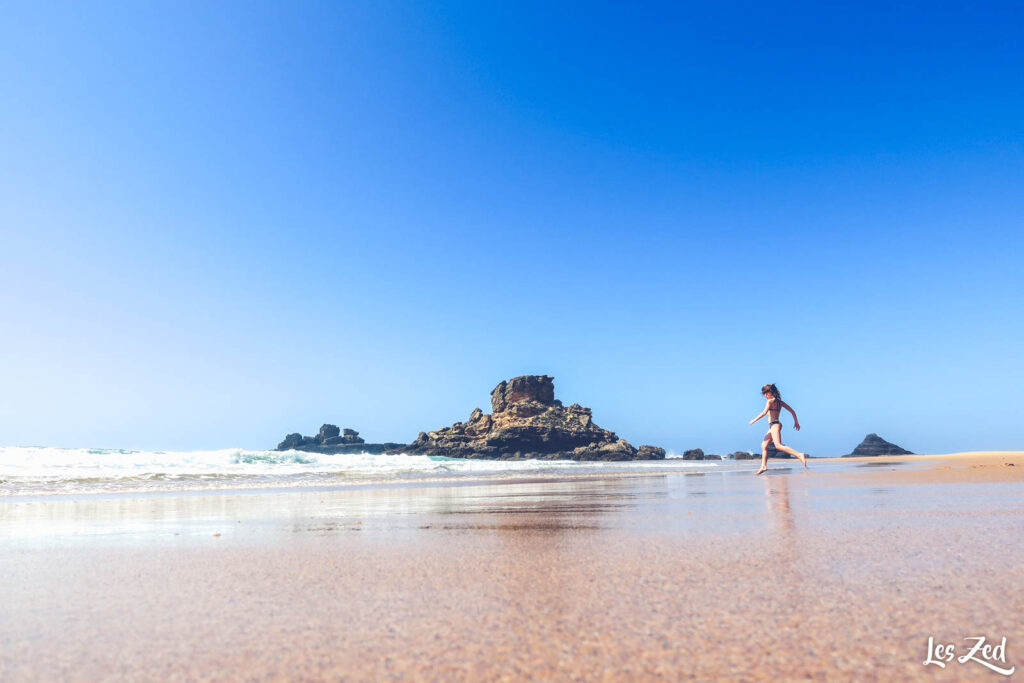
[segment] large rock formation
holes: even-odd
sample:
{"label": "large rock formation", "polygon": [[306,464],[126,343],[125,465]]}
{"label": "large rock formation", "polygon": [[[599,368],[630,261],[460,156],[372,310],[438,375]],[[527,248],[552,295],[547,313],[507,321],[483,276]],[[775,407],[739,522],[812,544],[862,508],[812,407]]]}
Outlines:
{"label": "large rock formation", "polygon": [[298,433],[288,434],[282,442],[278,444],[277,451],[292,450],[298,450],[331,454],[344,453],[381,453],[400,446],[402,444],[392,443],[368,444],[359,436],[357,431],[347,428],[343,430],[332,424],[323,424],[317,436],[304,436]]}
{"label": "large rock formation", "polygon": [[880,456],[887,455],[911,455],[913,453],[883,439],[874,433],[867,435],[861,443],[856,447],[852,453],[842,456],[843,457]]}
{"label": "large rock formation", "polygon": [[462,458],[511,459],[634,460],[641,459],[665,459],[665,449],[652,446],[642,446],[638,449],[612,432],[600,428],[593,422],[591,410],[576,404],[566,407],[554,397],[553,377],[528,375],[501,382],[491,393],[492,414],[485,414],[477,407],[465,422],[458,422],[450,427],[421,433],[413,443],[395,450],[411,454],[437,455]]}

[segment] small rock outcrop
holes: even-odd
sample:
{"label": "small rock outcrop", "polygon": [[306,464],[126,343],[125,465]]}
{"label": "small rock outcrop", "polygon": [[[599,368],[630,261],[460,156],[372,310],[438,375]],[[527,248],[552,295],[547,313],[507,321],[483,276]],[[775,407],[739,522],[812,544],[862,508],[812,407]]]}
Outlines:
{"label": "small rock outcrop", "polygon": [[690,449],[683,452],[682,459],[687,460],[704,460],[705,456],[704,452],[700,447],[695,449]]}
{"label": "small rock outcrop", "polygon": [[637,457],[638,460],[656,460],[665,459],[666,455],[665,449],[658,447],[647,445],[643,445],[638,448]]}
{"label": "small rock outcrop", "polygon": [[750,452],[744,451],[737,451],[732,453],[730,457],[735,460],[747,460],[760,459],[761,455],[757,453]]}
{"label": "small rock outcrop", "polygon": [[697,448],[684,451],[680,459],[689,460],[723,460],[723,456],[714,454],[705,454],[702,448]]}
{"label": "small rock outcrop", "polygon": [[298,450],[330,454],[345,453],[382,453],[390,449],[400,446],[400,444],[392,443],[368,444],[359,435],[357,431],[347,428],[343,430],[332,424],[323,424],[317,436],[304,436],[298,433],[288,434],[283,441],[279,443],[276,450],[280,451],[289,450]]}
{"label": "small rock outcrop", "polygon": [[543,459],[612,460],[664,459],[666,450],[653,446],[642,446],[638,449],[612,432],[601,428],[594,423],[591,410],[578,404],[566,407],[554,397],[553,377],[545,375],[527,375],[500,382],[491,393],[492,413],[486,414],[479,408],[474,409],[466,422],[457,422],[452,426],[428,432],[421,432],[414,442],[394,451],[415,454],[486,459]]}
{"label": "small rock outcrop", "polygon": [[[782,451],[777,450],[774,445],[774,442],[770,441],[767,446],[768,456],[771,459],[795,459],[795,456],[789,454]],[[760,458],[760,454],[758,454],[758,458]]]}
{"label": "small rock outcrop", "polygon": [[882,456],[889,455],[912,455],[913,453],[887,441],[874,433],[867,435],[861,443],[856,447],[852,453],[842,456],[843,457]]}

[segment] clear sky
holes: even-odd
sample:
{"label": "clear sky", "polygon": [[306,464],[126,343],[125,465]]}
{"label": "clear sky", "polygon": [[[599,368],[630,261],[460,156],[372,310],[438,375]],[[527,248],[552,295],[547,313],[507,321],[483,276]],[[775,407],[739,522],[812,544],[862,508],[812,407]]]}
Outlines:
{"label": "clear sky", "polygon": [[0,36],[0,444],[179,449],[274,446],[286,432],[314,433],[323,421],[354,428],[369,440],[411,441],[418,432],[464,420],[500,380],[520,374],[551,374],[560,399],[593,407],[596,422],[633,442],[719,452],[756,449],[767,424],[746,425],[763,407],[759,386],[775,381],[804,423],[798,435],[786,417],[785,441],[818,456],[847,453],[870,431],[917,452],[1023,448],[1024,332],[1024,6],[1020,3],[885,3],[251,2],[4,2]]}

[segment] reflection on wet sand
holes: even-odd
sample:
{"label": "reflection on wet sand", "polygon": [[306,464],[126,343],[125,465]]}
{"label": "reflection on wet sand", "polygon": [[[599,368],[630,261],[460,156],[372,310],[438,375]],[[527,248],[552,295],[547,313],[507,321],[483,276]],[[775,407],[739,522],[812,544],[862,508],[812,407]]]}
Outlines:
{"label": "reflection on wet sand", "polygon": [[785,476],[776,478],[765,478],[765,492],[768,503],[768,510],[777,530],[787,535],[791,535],[794,529],[793,511],[791,507],[788,480]]}
{"label": "reflection on wet sand", "polygon": [[[786,619],[783,615],[811,613],[818,598],[811,587],[815,581],[810,575],[819,558],[808,556],[806,547],[802,540],[792,499],[791,478],[784,476],[770,477],[763,477],[766,512],[771,520],[772,526],[768,539],[771,575],[765,578],[772,580],[775,587],[772,596],[772,603],[766,607],[774,615],[776,627],[782,627]],[[797,489],[801,494],[807,494],[806,489]]]}
{"label": "reflection on wet sand", "polygon": [[[865,508],[891,509],[931,505],[940,489],[918,487],[910,498],[903,489],[881,478],[872,485],[844,484],[849,473],[885,478],[887,471],[859,469],[864,463],[817,463],[812,474],[793,467],[773,468],[759,478],[749,471],[709,471],[621,476],[514,480],[435,485],[195,492],[0,498],[0,539],[61,543],[76,539],[105,538],[112,542],[181,537],[253,538],[258,534],[279,532],[351,535],[355,532],[407,532],[477,530],[586,530],[614,528],[673,533],[703,533],[727,531],[773,532],[791,540],[798,528],[848,523],[842,515]],[[993,485],[986,500],[994,502],[1001,489]],[[768,515],[762,514],[764,499],[768,502]],[[790,504],[795,495],[802,504]]]}
{"label": "reflection on wet sand", "polygon": [[[0,539],[66,539],[78,537],[160,537],[170,535],[233,535],[278,529],[324,533],[348,531],[519,527],[524,529],[597,528],[603,516],[630,511],[648,499],[666,496],[664,476],[512,482],[498,484],[354,489],[350,488],[272,491],[125,495],[8,499],[0,502]],[[449,518],[464,515],[487,516],[489,520],[457,521]],[[424,519],[445,518],[434,523]]]}
{"label": "reflection on wet sand", "polygon": [[[1019,583],[1024,458],[1008,469],[1016,479],[993,483],[901,484],[885,469],[852,469],[830,479],[823,465],[808,474],[780,469],[765,477],[668,474],[454,486],[16,500],[0,500],[0,565],[5,591],[0,612],[0,680],[210,679],[311,680],[680,680],[905,680],[935,676],[920,665],[927,636],[958,639],[972,623],[1017,644],[1024,601]],[[963,667],[953,677],[979,673]]]}

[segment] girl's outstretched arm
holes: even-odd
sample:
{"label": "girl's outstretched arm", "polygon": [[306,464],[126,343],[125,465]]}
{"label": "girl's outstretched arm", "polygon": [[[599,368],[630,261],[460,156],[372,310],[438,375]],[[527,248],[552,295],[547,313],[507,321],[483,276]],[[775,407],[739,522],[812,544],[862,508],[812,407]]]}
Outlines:
{"label": "girl's outstretched arm", "polygon": [[759,415],[749,422],[750,425],[752,425],[769,413],[769,409],[770,401],[766,401],[766,404],[764,409]]}
{"label": "girl's outstretched arm", "polygon": [[792,414],[794,421],[794,429],[798,431],[800,430],[800,425],[797,416],[795,412],[789,405],[782,401],[782,407],[788,410]]}

